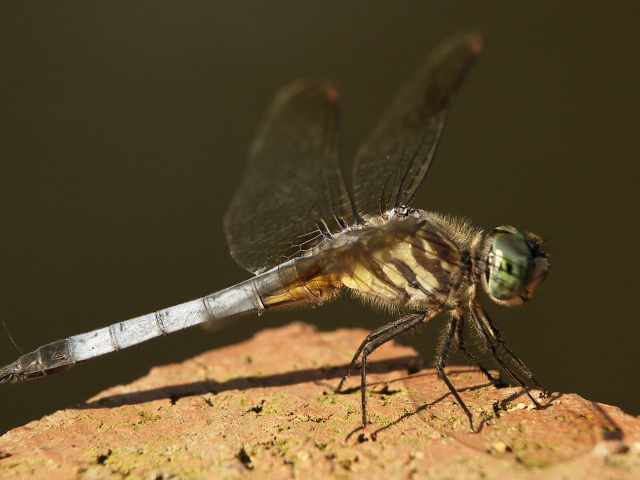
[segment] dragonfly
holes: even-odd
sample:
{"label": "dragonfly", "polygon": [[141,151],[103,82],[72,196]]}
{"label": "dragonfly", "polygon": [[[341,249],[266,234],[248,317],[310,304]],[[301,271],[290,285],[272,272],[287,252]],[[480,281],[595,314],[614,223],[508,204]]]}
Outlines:
{"label": "dragonfly", "polygon": [[461,84],[483,48],[483,36],[476,32],[444,41],[400,91],[386,113],[357,152],[352,175],[353,189],[348,190],[340,162],[339,91],[330,81],[296,81],[277,93],[250,148],[245,174],[224,218],[224,228],[232,257],[254,276],[243,282],[204,297],[41,346],[0,369],[0,383],[25,381],[55,374],[85,361],[196,325],[220,326],[243,313],[264,311],[292,305],[320,305],[344,291],[404,315],[370,333],[360,345],[335,392],[345,392],[344,386],[353,369],[360,367],[362,426],[367,424],[366,382],[368,357],[383,344],[417,328],[444,311],[449,313],[435,361],[436,370],[467,417],[473,432],[472,413],[444,371],[450,352],[457,351],[496,386],[500,383],[466,344],[467,331],[475,332],[488,356],[518,384],[538,408],[540,404],[528,387],[529,383],[545,393],[529,369],[506,343],[482,305],[478,292],[482,289],[496,303],[509,306],[520,305],[530,300],[549,272],[549,261],[541,237],[504,225],[487,234],[463,219],[411,207],[430,167],[448,114]]}

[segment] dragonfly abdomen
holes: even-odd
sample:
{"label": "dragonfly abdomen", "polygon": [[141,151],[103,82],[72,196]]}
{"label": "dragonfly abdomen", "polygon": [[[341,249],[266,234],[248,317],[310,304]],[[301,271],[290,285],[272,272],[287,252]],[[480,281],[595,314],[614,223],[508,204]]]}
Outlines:
{"label": "dragonfly abdomen", "polygon": [[25,381],[53,374],[70,368],[75,365],[96,357],[142,343],[148,340],[194,326],[207,323],[214,327],[226,324],[225,319],[241,313],[253,311],[260,312],[269,308],[290,304],[313,301],[318,304],[336,294],[337,289],[328,278],[318,277],[315,268],[301,276],[292,261],[263,274],[231,287],[204,297],[105,327],[48,344],[22,356],[10,365],[0,368],[0,383]]}
{"label": "dragonfly abdomen", "polygon": [[264,308],[273,308],[304,303],[321,304],[337,295],[341,286],[336,275],[327,268],[325,260],[322,256],[318,258],[309,257],[294,260],[283,264],[255,279],[257,290],[260,295]]}
{"label": "dragonfly abdomen", "polygon": [[0,383],[25,381],[57,373],[90,359],[144,342],[150,339],[203,323],[210,319],[210,313],[204,299],[198,299],[138,317],[85,333],[77,335],[42,346],[32,352],[25,354],[11,364],[0,369]]}

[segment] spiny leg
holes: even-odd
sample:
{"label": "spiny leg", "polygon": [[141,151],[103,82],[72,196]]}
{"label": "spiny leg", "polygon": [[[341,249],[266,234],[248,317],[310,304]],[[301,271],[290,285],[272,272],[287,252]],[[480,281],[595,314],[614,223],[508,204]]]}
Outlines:
{"label": "spiny leg", "polygon": [[[356,351],[348,368],[346,373],[341,380],[335,391],[340,392],[345,382],[350,376],[353,369],[357,363],[362,352],[365,347],[379,338],[385,335],[390,331],[395,331],[402,328],[408,323],[413,325],[412,321],[415,315],[411,315],[394,321],[377,328],[367,335],[367,336],[362,342]],[[423,318],[424,314],[419,314],[419,318]]]}
{"label": "spiny leg", "polygon": [[484,327],[500,347],[514,362],[534,385],[538,389],[542,391],[546,397],[547,393],[538,382],[531,371],[526,366],[504,341],[500,333],[494,325],[481,305],[475,309],[481,320]]}
{"label": "spiny leg", "polygon": [[444,370],[452,341],[456,335],[456,327],[460,320],[460,312],[454,312],[451,317],[448,323],[444,334],[442,338],[440,349],[436,361],[436,368],[439,375],[445,383],[467,416],[470,424],[471,431],[474,431],[473,426],[472,415],[468,408],[453,385],[450,381]]}
{"label": "spiny leg", "polygon": [[[478,311],[471,309],[471,313],[475,323],[476,328],[485,345],[495,360],[509,375],[513,380],[517,382],[537,407],[541,407],[539,403],[536,399],[534,399],[525,383],[520,378],[499,355],[494,344],[492,343],[488,329],[486,325],[488,321],[488,316],[485,315],[483,319],[487,322],[482,322]],[[510,350],[504,349],[505,352],[515,361],[520,365],[522,363]],[[504,347],[504,343],[491,335],[502,349]],[[528,368],[524,371],[528,372]]]}
{"label": "spiny leg", "polygon": [[389,324],[384,334],[377,334],[373,340],[369,340],[365,339],[358,350],[361,351],[361,399],[362,421],[362,426],[365,427],[367,422],[366,407],[366,379],[367,357],[382,345],[415,328],[436,314],[428,311],[423,314],[417,314],[406,317],[400,321]]}
{"label": "spiny leg", "polygon": [[456,321],[454,337],[456,348],[464,358],[468,361],[475,367],[479,369],[497,389],[501,383],[495,378],[489,372],[475,357],[472,353],[467,350],[464,338],[464,321],[463,317],[464,313],[462,309],[457,309],[452,318]]}

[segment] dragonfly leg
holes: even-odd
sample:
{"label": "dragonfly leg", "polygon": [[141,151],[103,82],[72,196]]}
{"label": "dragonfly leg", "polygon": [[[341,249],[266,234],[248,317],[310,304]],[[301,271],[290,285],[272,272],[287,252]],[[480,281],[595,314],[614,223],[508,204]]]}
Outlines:
{"label": "dragonfly leg", "polygon": [[[474,430],[473,425],[472,414],[449,379],[444,369],[446,364],[446,360],[448,356],[453,339],[458,336],[457,331],[461,318],[462,312],[455,310],[451,317],[441,340],[440,350],[436,359],[436,368],[439,375],[445,383],[456,400],[463,410],[468,418],[470,424],[470,428],[473,433]],[[474,358],[469,355],[473,360],[476,363]],[[460,341],[459,336],[456,340]]]}
{"label": "dragonfly leg", "polygon": [[456,349],[471,365],[480,370],[495,387],[498,388],[503,385],[499,380],[489,373],[489,372],[475,357],[472,353],[467,350],[464,337],[464,312],[461,308],[456,310],[451,318],[456,322],[455,329],[454,338]]}
{"label": "dragonfly leg", "polygon": [[422,313],[401,318],[377,328],[367,335],[356,351],[345,374],[342,378],[335,392],[341,392],[344,384],[351,375],[352,370],[354,369],[365,347],[373,342],[386,335],[390,332],[394,332],[400,330],[401,333],[406,331],[405,326],[408,323],[413,326],[415,325],[412,322],[416,316],[421,319],[423,318]]}
{"label": "dragonfly leg", "polygon": [[531,400],[537,407],[541,406],[537,399],[533,397],[528,387],[524,382],[500,355],[499,351],[504,353],[514,365],[524,373],[527,377],[538,389],[542,390],[543,395],[547,395],[535,378],[532,373],[523,363],[519,358],[504,342],[499,332],[493,324],[481,305],[470,296],[470,310],[474,323],[475,328],[487,349],[495,360],[507,373],[524,391]]}
{"label": "dragonfly leg", "polygon": [[426,312],[412,315],[390,323],[377,329],[366,337],[358,349],[350,366],[347,374],[340,385],[342,385],[359,357],[361,356],[361,395],[362,427],[366,426],[367,421],[366,406],[366,380],[367,360],[368,356],[376,350],[380,346],[417,327],[437,314],[439,310],[431,310]]}

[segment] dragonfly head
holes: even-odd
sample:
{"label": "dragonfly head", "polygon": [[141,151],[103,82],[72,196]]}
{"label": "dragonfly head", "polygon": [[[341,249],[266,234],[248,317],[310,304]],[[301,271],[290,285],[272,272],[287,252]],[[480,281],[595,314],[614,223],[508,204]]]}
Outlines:
{"label": "dragonfly head", "polygon": [[485,290],[492,299],[499,304],[511,306],[521,305],[532,298],[535,291],[545,279],[549,269],[548,256],[542,246],[542,240],[537,236],[531,233],[523,233],[510,226],[499,226],[486,238],[483,257],[486,261],[485,271],[482,277],[482,283]]}

